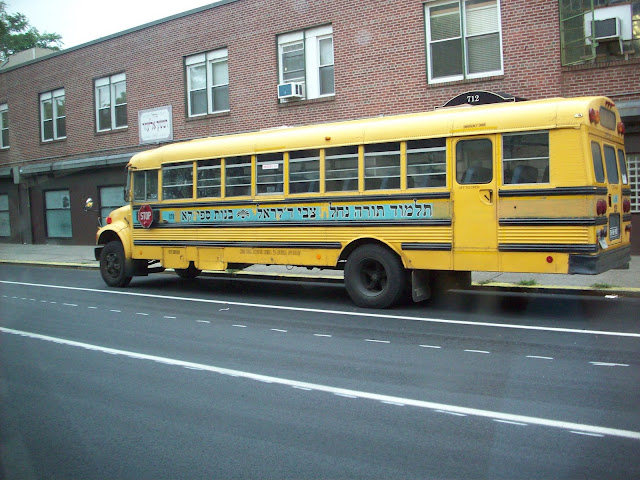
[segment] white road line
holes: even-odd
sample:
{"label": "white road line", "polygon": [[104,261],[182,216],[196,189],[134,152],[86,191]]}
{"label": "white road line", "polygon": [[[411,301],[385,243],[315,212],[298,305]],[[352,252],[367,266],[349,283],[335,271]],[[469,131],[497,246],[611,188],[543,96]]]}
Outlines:
{"label": "white road line", "polygon": [[313,335],[317,337],[328,338],[332,338],[332,335],[324,334],[315,334]]}
{"label": "white road line", "polygon": [[587,436],[598,437],[604,437],[605,435],[597,433],[586,432],[570,430],[570,433]]}
{"label": "white road line", "polygon": [[553,357],[541,356],[531,355],[527,355],[526,358],[539,359],[549,360],[553,360]]}
{"label": "white road line", "polygon": [[79,306],[77,304],[67,303],[63,303],[64,306],[70,306],[75,307]]}
{"label": "white road line", "polygon": [[90,306],[86,308],[90,309],[98,309],[98,307],[94,306]]}
{"label": "white road line", "polygon": [[108,311],[111,311],[109,312],[117,313],[121,313],[121,310],[113,309],[112,309]]}
{"label": "white road line", "polygon": [[636,440],[640,440],[640,431],[626,430],[530,416],[506,413],[420,400],[398,397],[330,386],[258,374],[209,365],[195,363],[169,358],[122,350],[23,331],[0,327],[0,332],[59,344],[98,352],[125,356],[133,359],[144,360],[172,366],[184,367],[188,366],[202,369],[209,372],[227,375],[235,375],[242,378],[288,386],[297,386],[339,395],[344,395],[363,399],[401,403],[411,406],[448,413],[511,421],[600,435],[608,435]]}
{"label": "white road line", "polygon": [[379,343],[389,344],[391,342],[386,340],[369,339],[365,339],[366,342]]}
{"label": "white road line", "polygon": [[490,352],[489,351],[479,350],[466,349],[465,352],[473,353],[490,354]]}
{"label": "white road line", "polygon": [[163,318],[168,319],[175,319],[178,317],[172,316],[163,316]]}
{"label": "white road line", "polygon": [[467,416],[467,414],[451,411],[450,411],[439,409],[434,410],[439,413],[442,413],[450,415],[465,417]]}
{"label": "white road line", "polygon": [[640,338],[640,333],[593,330],[587,330],[568,328],[538,326],[534,325],[519,325],[444,319],[414,317],[410,316],[363,312],[344,311],[286,306],[250,303],[208,299],[161,295],[117,290],[109,290],[41,284],[0,280],[0,283],[45,288],[60,289],[116,295],[123,295],[172,300],[247,307],[289,311],[339,315],[357,317],[390,319],[458,325],[467,325],[477,327],[484,327],[566,333]]}
{"label": "white road line", "polygon": [[346,398],[355,399],[359,398],[358,396],[350,394],[333,392],[334,395],[337,396]]}
{"label": "white road line", "polygon": [[389,405],[398,406],[402,406],[400,407],[406,406],[406,404],[397,402],[385,401],[381,401],[381,403]]}
{"label": "white road line", "polygon": [[205,323],[209,324],[211,323],[210,321],[202,320],[196,320],[196,322],[201,323]]}
{"label": "white road line", "polygon": [[296,386],[292,386],[292,388],[305,391],[313,391],[311,390],[313,389],[304,387]]}
{"label": "white road line", "polygon": [[287,333],[287,330],[279,329],[272,328],[271,330],[270,328],[271,331],[283,333]]}
{"label": "white road line", "polygon": [[429,345],[419,345],[419,347],[434,349],[439,349],[443,348],[441,346]]}
{"label": "white road line", "polygon": [[241,328],[247,328],[247,326],[245,325],[234,324],[233,326],[232,324],[232,327]]}
{"label": "white road line", "polygon": [[626,364],[615,363],[599,362],[588,362],[591,364],[595,366],[603,366],[614,367],[616,366],[627,367],[630,365]]}
{"label": "white road line", "polygon": [[493,419],[493,421],[501,423],[516,425],[521,426],[527,426],[527,424],[526,423],[510,421],[498,419]]}
{"label": "white road line", "polygon": [[140,312],[136,312],[136,315],[146,316],[150,315],[148,313]]}

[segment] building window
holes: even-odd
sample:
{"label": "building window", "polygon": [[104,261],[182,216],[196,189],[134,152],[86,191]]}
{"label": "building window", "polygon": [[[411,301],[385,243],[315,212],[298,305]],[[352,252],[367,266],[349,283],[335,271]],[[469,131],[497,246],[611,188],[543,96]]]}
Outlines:
{"label": "building window", "polygon": [[309,99],[335,94],[334,75],[333,33],[331,24],[325,26],[284,34],[278,36],[278,45],[279,83],[299,83],[303,85],[304,98]]}
{"label": "building window", "polygon": [[123,192],[124,188],[123,186],[111,186],[109,187],[102,187],[99,189],[100,197],[100,216],[103,221],[107,218],[112,211],[124,205],[125,205]]}
{"label": "building window", "polygon": [[96,123],[97,131],[107,131],[127,127],[127,105],[126,82],[126,74],[123,73],[95,80]]}
{"label": "building window", "polygon": [[459,0],[452,2],[430,2],[425,7],[426,30],[428,50],[428,68],[429,82],[434,83],[463,80],[503,74],[500,9],[498,0]]}
{"label": "building window", "polygon": [[226,48],[185,58],[187,90],[188,116],[191,117],[221,112],[229,111],[229,86],[228,63],[228,53]]}
{"label": "building window", "polygon": [[10,237],[11,233],[10,224],[9,201],[8,194],[0,194],[0,237]]}
{"label": "building window", "polygon": [[640,154],[629,154],[627,157],[628,174],[629,178],[629,184],[631,188],[631,213],[640,213]]}
{"label": "building window", "polygon": [[8,104],[0,104],[0,148],[3,149],[9,148],[9,135],[8,112]]}
{"label": "building window", "polygon": [[40,95],[41,138],[43,142],[66,138],[66,124],[65,101],[65,93],[64,88],[50,92],[44,93]]}
{"label": "building window", "polygon": [[47,238],[71,238],[72,234],[70,200],[70,195],[69,190],[57,190],[55,191],[49,191],[45,192],[46,226]]}

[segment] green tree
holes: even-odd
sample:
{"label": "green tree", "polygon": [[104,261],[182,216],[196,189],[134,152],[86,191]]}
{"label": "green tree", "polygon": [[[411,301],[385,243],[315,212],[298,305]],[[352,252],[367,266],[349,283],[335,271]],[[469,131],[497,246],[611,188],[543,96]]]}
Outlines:
{"label": "green tree", "polygon": [[49,48],[58,51],[63,44],[61,35],[56,33],[41,33],[34,27],[30,26],[26,16],[20,13],[10,14],[6,12],[6,3],[0,0],[0,61],[4,61],[9,55],[35,47]]}

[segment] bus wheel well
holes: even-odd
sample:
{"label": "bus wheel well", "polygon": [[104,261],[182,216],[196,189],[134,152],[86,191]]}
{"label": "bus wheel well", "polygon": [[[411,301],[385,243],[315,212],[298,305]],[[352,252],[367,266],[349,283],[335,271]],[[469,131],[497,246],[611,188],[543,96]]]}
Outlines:
{"label": "bus wheel well", "polygon": [[112,241],[117,241],[122,243],[120,237],[114,231],[108,230],[104,232],[100,235],[100,236],[97,243],[99,245],[105,245]]}
{"label": "bus wheel well", "polygon": [[338,260],[339,264],[345,262],[354,250],[363,245],[379,245],[387,249],[395,255],[399,256],[395,250],[390,247],[382,241],[372,238],[361,238],[352,242],[345,247],[341,253]]}

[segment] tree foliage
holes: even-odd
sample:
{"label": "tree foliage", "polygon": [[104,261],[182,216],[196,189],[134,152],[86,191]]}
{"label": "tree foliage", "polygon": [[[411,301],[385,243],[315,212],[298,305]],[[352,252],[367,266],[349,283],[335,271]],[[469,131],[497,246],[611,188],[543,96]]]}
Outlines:
{"label": "tree foliage", "polygon": [[40,33],[37,28],[30,26],[29,22],[25,15],[20,13],[10,14],[6,12],[6,3],[0,0],[0,61],[4,61],[10,55],[34,47],[49,48],[55,50],[59,50],[63,44],[61,35],[56,33]]}

